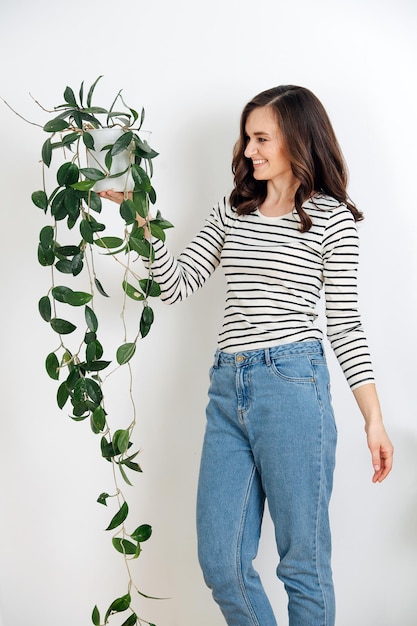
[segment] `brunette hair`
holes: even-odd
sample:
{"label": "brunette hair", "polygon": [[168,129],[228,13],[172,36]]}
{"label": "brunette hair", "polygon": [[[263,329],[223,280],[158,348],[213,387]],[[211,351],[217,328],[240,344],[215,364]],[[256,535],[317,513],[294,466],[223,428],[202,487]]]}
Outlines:
{"label": "brunette hair", "polygon": [[302,204],[316,192],[326,194],[346,204],[356,221],[363,219],[363,215],[348,197],[346,188],[348,179],[347,168],[330,120],[322,104],[312,92],[305,88],[292,85],[283,85],[262,92],[253,98],[243,109],[240,122],[240,136],[234,147],[232,165],[234,177],[234,188],[230,196],[230,203],[240,215],[251,213],[265,200],[267,192],[267,181],[257,181],[253,176],[253,167],[250,159],[244,156],[247,141],[246,134],[246,125],[249,114],[255,109],[261,107],[270,107],[274,113],[285,142],[294,176],[300,181],[295,196],[295,208],[301,221],[300,230],[305,233],[312,227],[312,220],[302,208]]}

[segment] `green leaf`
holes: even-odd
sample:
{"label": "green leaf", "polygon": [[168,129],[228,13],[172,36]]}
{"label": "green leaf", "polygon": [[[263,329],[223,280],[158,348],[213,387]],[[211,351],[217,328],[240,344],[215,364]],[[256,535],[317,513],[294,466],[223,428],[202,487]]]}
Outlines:
{"label": "green leaf", "polygon": [[80,103],[81,107],[83,107],[83,103],[84,87],[84,81],[82,81],[80,86],[79,93]]}
{"label": "green leaf", "polygon": [[73,90],[69,87],[67,86],[64,92],[64,100],[71,106],[78,107]]}
{"label": "green leaf", "polygon": [[65,256],[73,256],[80,253],[80,249],[79,246],[76,246],[69,245],[65,246],[56,246],[55,248],[55,252],[58,256],[60,255]]}
{"label": "green leaf", "polygon": [[132,613],[127,620],[125,620],[121,626],[134,626],[137,624],[138,618],[136,613]]}
{"label": "green leaf", "polygon": [[81,254],[74,255],[73,259],[71,261],[71,271],[74,277],[75,276],[76,276],[82,271],[83,267],[83,253],[79,253]]}
{"label": "green leaf", "polygon": [[65,303],[67,302],[67,297],[68,295],[73,293],[72,289],[68,287],[64,286],[57,286],[52,289],[52,295],[54,299],[60,302]]}
{"label": "green leaf", "polygon": [[102,77],[102,75],[100,75],[94,82],[91,86],[88,92],[87,99],[87,107],[90,107],[91,105],[92,97],[96,86],[98,82]]}
{"label": "green leaf", "polygon": [[85,333],[84,341],[86,344],[86,361],[91,362],[97,360],[96,339],[96,334],[91,332]]}
{"label": "green leaf", "polygon": [[94,233],[104,231],[106,227],[105,226],[104,224],[98,222],[94,217],[90,215],[89,220],[90,218],[90,224],[91,228]]}
{"label": "green leaf", "polygon": [[81,181],[73,183],[71,186],[73,189],[80,191],[89,191],[94,186],[96,181],[94,180],[90,180],[86,179]]}
{"label": "green leaf", "polygon": [[96,278],[94,278],[94,282],[97,289],[100,294],[106,297],[109,297],[107,293],[105,291],[100,281]]}
{"label": "green leaf", "polygon": [[165,232],[158,224],[153,221],[150,221],[149,227],[152,235],[153,236],[158,239],[164,242],[166,238],[166,236]]}
{"label": "green leaf", "polygon": [[38,307],[41,316],[46,322],[50,322],[51,318],[51,304],[50,300],[48,296],[44,296],[39,300]]}
{"label": "green leaf", "polygon": [[73,272],[73,266],[72,262],[67,259],[60,259],[55,265],[56,269],[60,272],[66,274],[72,274]]}
{"label": "green leaf", "polygon": [[143,524],[138,527],[131,535],[132,538],[139,543],[147,541],[150,537],[152,533],[152,528],[151,526],[147,524]]}
{"label": "green leaf", "polygon": [[90,293],[77,291],[79,292],[72,292],[67,295],[66,303],[72,306],[82,306],[90,302],[93,296]]}
{"label": "green leaf", "polygon": [[68,128],[68,122],[58,117],[51,120],[44,125],[43,129],[44,131],[53,133],[62,131],[63,130]]}
{"label": "green leaf", "polygon": [[58,380],[59,378],[59,362],[57,357],[55,353],[53,352],[46,357],[45,366],[47,372],[51,379]]}
{"label": "green leaf", "polygon": [[85,362],[81,363],[80,366],[84,371],[95,371],[95,372],[104,370],[106,368],[111,364],[111,361],[97,360],[98,361],[88,362],[90,363]]}
{"label": "green leaf", "polygon": [[74,387],[73,392],[73,398],[72,398],[76,403],[80,402],[84,402],[86,399],[86,381],[84,377],[80,377],[77,381]]}
{"label": "green leaf", "polygon": [[91,400],[97,405],[101,402],[103,398],[103,394],[100,385],[94,380],[90,378],[86,378],[85,381],[86,392]]}
{"label": "green leaf", "polygon": [[130,555],[136,554],[137,549],[137,545],[125,539],[119,538],[113,538],[112,541],[113,545],[117,551],[123,554]]}
{"label": "green leaf", "polygon": [[64,381],[59,387],[57,391],[57,403],[59,408],[62,409],[65,405],[69,397],[69,392],[66,381]]}
{"label": "green leaf", "polygon": [[154,316],[152,308],[148,306],[144,306],[141,317],[140,322],[140,330],[142,337],[145,337],[149,332],[152,324],[154,320]]}
{"label": "green leaf", "polygon": [[69,334],[73,332],[76,328],[76,326],[70,322],[63,319],[57,318],[51,318],[50,322],[52,329],[59,334]]}
{"label": "green leaf", "polygon": [[137,165],[138,164],[133,164],[131,170],[132,174],[135,184],[135,188],[147,193],[151,190],[151,183],[149,178],[144,169]]}
{"label": "green leaf", "polygon": [[156,297],[160,297],[161,291],[159,284],[153,279],[143,279],[139,281],[140,287],[146,296]]}
{"label": "green leaf", "polygon": [[91,419],[92,419],[92,424],[96,430],[96,433],[103,431],[105,427],[106,421],[106,414],[104,410],[101,406],[99,406],[93,411]]}
{"label": "green leaf", "polygon": [[118,465],[121,475],[123,479],[129,486],[133,486],[133,485],[130,481],[122,465],[119,463]]}
{"label": "green leaf", "polygon": [[110,149],[106,154],[105,157],[105,165],[108,171],[110,172],[112,167],[112,161],[113,161]]}
{"label": "green leaf", "polygon": [[130,284],[125,281],[122,283],[123,289],[127,295],[131,298],[136,301],[143,301],[145,298],[144,294],[141,293],[138,288],[136,288]]}
{"label": "green leaf", "polygon": [[92,621],[94,625],[95,626],[100,626],[100,614],[98,609],[95,605],[92,614]]}
{"label": "green leaf", "polygon": [[147,196],[145,192],[140,190],[141,191],[134,190],[133,195],[133,201],[135,212],[139,213],[142,218],[146,218],[148,214],[148,207]]}
{"label": "green leaf", "polygon": [[64,196],[64,205],[67,210],[68,214],[75,219],[77,218],[80,210],[80,199],[76,192],[74,188],[69,187],[65,189]]}
{"label": "green leaf", "polygon": [[62,144],[66,147],[68,147],[73,143],[79,139],[80,135],[80,133],[76,132],[72,132],[67,134],[62,138]]}
{"label": "green leaf", "polygon": [[106,114],[108,113],[107,109],[103,108],[104,107],[90,106],[83,110],[86,112],[92,114]]}
{"label": "green leaf", "polygon": [[114,237],[108,236],[106,237],[101,237],[97,239],[94,240],[94,243],[98,246],[102,248],[106,248],[110,249],[117,248],[123,245],[124,244],[124,240],[118,237]]}
{"label": "green leaf", "polygon": [[135,138],[135,154],[142,158],[148,159],[149,160],[155,158],[159,153],[152,149],[147,142],[142,140],[141,138],[136,135]]}
{"label": "green leaf", "polygon": [[74,163],[70,162],[66,162],[59,167],[57,174],[57,180],[59,185],[64,186],[71,186],[78,181],[79,175],[79,170],[78,166]]}
{"label": "green leaf", "polygon": [[66,303],[72,306],[82,306],[88,302],[92,299],[92,295],[86,292],[74,292],[69,288],[65,286],[57,286],[52,289],[52,294],[55,300],[57,300],[63,303]]}
{"label": "green leaf", "polygon": [[155,205],[157,197],[155,189],[152,186],[148,193],[150,202]]}
{"label": "green leaf", "polygon": [[132,358],[135,353],[136,349],[136,343],[125,343],[118,348],[116,354],[117,362],[121,365],[126,364]]}
{"label": "green leaf", "polygon": [[[77,382],[80,378],[80,374],[78,366],[76,367],[70,365],[70,373],[68,377],[67,378],[66,383],[69,390],[73,390],[74,389]],[[70,361],[71,357],[71,356],[67,351],[64,356],[63,361],[68,362]]]}
{"label": "green leaf", "polygon": [[69,416],[73,421],[78,422],[84,421],[88,416],[88,414],[84,415],[77,416],[75,415],[69,415]]}
{"label": "green leaf", "polygon": [[88,179],[96,181],[100,180],[106,177],[106,174],[102,171],[98,169],[94,168],[82,168],[81,170],[80,168],[80,173]]}
{"label": "green leaf", "polygon": [[[87,346],[91,344],[96,342],[97,337],[96,332],[89,331],[87,330],[84,337],[84,341],[87,345]],[[93,359],[86,359],[89,360],[95,360]]]}
{"label": "green leaf", "polygon": [[41,154],[43,163],[48,167],[49,167],[51,162],[52,156],[52,146],[51,139],[49,138],[43,143]]}
{"label": "green leaf", "polygon": [[91,244],[95,242],[94,241],[93,231],[91,227],[90,221],[86,218],[85,218],[81,221],[80,226],[80,231],[81,235],[86,242]]}
{"label": "green leaf", "polygon": [[93,136],[89,133],[84,131],[82,137],[84,145],[89,149],[94,150],[94,141]]}
{"label": "green leaf", "polygon": [[102,206],[102,201],[100,196],[95,192],[91,190],[88,193],[88,201],[87,203],[91,210],[95,211],[99,213],[101,212]]}
{"label": "green leaf", "polygon": [[44,190],[39,190],[34,192],[33,192],[31,196],[32,201],[37,207],[42,209],[46,212],[48,205],[48,200],[47,195]]}
{"label": "green leaf", "polygon": [[64,201],[65,197],[65,189],[64,189],[55,194],[51,202],[51,214],[57,219],[64,219],[67,213],[66,213]]}
{"label": "green leaf", "polygon": [[98,326],[98,322],[97,317],[93,309],[86,305],[85,310],[85,317],[88,328],[93,332],[97,332]]}
{"label": "green leaf", "polygon": [[157,218],[153,220],[152,219],[152,223],[159,226],[160,228],[165,229],[173,228],[174,227],[172,223],[169,222],[169,221],[162,218]]}
{"label": "green leaf", "polygon": [[87,330],[84,337],[84,342],[88,345],[95,342],[97,337],[96,333]]}
{"label": "green leaf", "polygon": [[133,471],[135,471],[140,473],[143,471],[142,470],[138,463],[130,461],[131,460],[126,459],[122,461],[121,460],[119,467],[121,467],[121,465],[124,465]]}
{"label": "green leaf", "polygon": [[142,238],[137,238],[132,234],[129,238],[128,244],[130,249],[136,252],[141,256],[147,258],[147,256],[150,251],[150,247],[148,241]]}
{"label": "green leaf", "polygon": [[132,141],[133,135],[132,131],[128,131],[123,133],[116,141],[113,146],[110,152],[111,156],[113,157],[127,149]]}
{"label": "green leaf", "polygon": [[122,524],[126,519],[128,514],[128,506],[127,502],[124,502],[117,513],[116,514],[112,519],[109,525],[106,529],[107,530],[112,530],[116,528]]}
{"label": "green leaf", "polygon": [[111,604],[106,613],[105,619],[106,623],[108,618],[111,614],[122,612],[128,609],[130,605],[131,601],[131,597],[129,593],[122,597],[117,599]]}
{"label": "green leaf", "polygon": [[125,220],[126,224],[130,224],[134,223],[136,217],[136,213],[133,202],[133,201],[129,199],[123,201],[120,206],[120,213],[121,217]]}
{"label": "green leaf", "polygon": [[129,446],[129,441],[130,431],[127,429],[119,429],[115,431],[112,440],[113,448],[119,450],[120,454],[126,452]]}
{"label": "green leaf", "polygon": [[53,250],[50,248],[45,248],[40,244],[38,245],[37,254],[38,262],[44,267],[53,265],[53,264],[55,260],[55,256]]}
{"label": "green leaf", "polygon": [[116,452],[113,447],[112,443],[107,441],[107,439],[103,436],[101,439],[101,452],[103,457],[109,460],[109,459],[113,458],[116,454]]}
{"label": "green leaf", "polygon": [[107,506],[107,498],[111,497],[110,496],[110,495],[104,492],[100,494],[101,495],[97,498],[97,502],[106,506]]}
{"label": "green leaf", "polygon": [[54,230],[52,226],[46,226],[41,229],[39,237],[41,245],[46,249],[51,247],[53,242],[54,236]]}

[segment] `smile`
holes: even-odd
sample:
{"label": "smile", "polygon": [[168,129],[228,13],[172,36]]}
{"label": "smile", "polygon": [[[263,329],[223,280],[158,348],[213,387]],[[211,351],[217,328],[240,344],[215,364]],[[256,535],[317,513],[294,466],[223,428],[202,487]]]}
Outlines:
{"label": "smile", "polygon": [[266,161],[268,160],[253,160],[253,164],[254,168],[256,166],[262,165],[268,162]]}

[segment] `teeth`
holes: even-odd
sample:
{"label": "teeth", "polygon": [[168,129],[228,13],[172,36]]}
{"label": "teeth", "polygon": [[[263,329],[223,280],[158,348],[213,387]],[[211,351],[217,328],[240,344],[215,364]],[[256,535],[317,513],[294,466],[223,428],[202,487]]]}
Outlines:
{"label": "teeth", "polygon": [[253,160],[253,163],[256,164],[261,164],[266,162],[266,160]]}

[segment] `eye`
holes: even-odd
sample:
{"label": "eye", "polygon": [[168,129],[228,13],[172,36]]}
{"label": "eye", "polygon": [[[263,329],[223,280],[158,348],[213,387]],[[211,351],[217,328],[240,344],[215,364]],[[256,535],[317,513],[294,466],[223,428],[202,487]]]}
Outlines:
{"label": "eye", "polygon": [[262,143],[267,141],[268,140],[264,137],[259,137],[258,140],[258,142]]}

